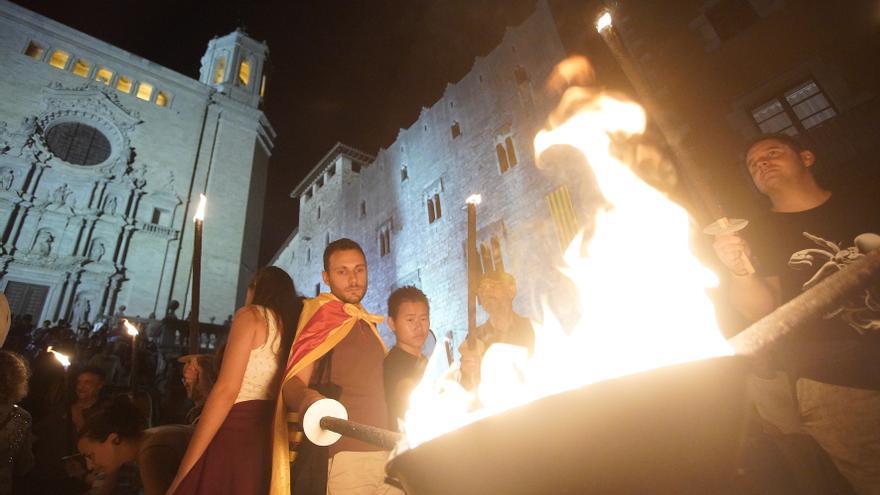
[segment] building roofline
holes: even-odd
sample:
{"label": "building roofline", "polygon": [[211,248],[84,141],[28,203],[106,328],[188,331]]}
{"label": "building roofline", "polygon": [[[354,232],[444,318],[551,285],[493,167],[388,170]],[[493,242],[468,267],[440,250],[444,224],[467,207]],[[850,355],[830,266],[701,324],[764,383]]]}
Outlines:
{"label": "building roofline", "polygon": [[337,142],[317,163],[303,180],[300,181],[290,194],[290,198],[297,198],[320,177],[339,155],[343,155],[364,166],[371,164],[375,159],[375,157],[350,146]]}

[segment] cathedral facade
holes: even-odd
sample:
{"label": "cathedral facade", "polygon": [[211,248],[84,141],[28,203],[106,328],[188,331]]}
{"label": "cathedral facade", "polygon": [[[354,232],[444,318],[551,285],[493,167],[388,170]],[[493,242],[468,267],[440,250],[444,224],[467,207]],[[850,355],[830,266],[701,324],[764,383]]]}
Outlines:
{"label": "cathedral facade", "polygon": [[262,75],[268,48],[239,31],[210,41],[202,62],[198,81],[5,1],[0,2],[0,159],[0,285],[15,314],[31,314],[37,321],[66,318],[76,324],[121,311],[133,316],[164,315],[178,300],[182,317],[190,306],[194,210],[200,193],[208,195],[202,257],[201,320],[222,322],[243,301],[247,283],[256,269],[267,167],[275,134],[260,107],[265,81]]}
{"label": "cathedral facade", "polygon": [[[457,82],[449,84],[439,101],[422,110],[417,120],[399,133],[394,142],[374,155],[340,144],[335,145],[290,195],[299,202],[299,225],[273,258],[273,264],[289,271],[302,295],[310,297],[326,289],[321,278],[323,249],[330,241],[347,236],[363,245],[369,267],[369,286],[364,303],[368,310],[387,315],[386,299],[393,289],[406,285],[419,286],[430,298],[433,332],[441,339],[451,331],[454,343],[461,341],[467,330],[466,198],[479,193],[483,201],[477,208],[477,233],[482,271],[505,270],[518,278],[518,293],[514,308],[523,315],[540,319],[545,297],[552,305],[567,296],[570,286],[556,268],[561,265],[563,251],[585,220],[581,214],[597,197],[585,189],[580,173],[564,178],[560,168],[536,164],[532,140],[558,101],[558,95],[545,89],[546,79],[566,54],[547,2],[538,2],[535,12],[519,26],[508,29],[500,45],[484,57],[477,57],[470,72]],[[381,326],[384,339],[394,342],[387,327]]]}

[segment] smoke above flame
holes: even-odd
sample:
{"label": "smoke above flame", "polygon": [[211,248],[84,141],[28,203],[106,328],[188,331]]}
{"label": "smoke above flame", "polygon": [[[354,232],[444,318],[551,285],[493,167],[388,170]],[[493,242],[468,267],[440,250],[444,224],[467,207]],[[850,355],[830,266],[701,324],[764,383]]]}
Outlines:
{"label": "smoke above flame", "polygon": [[[606,206],[597,211],[590,240],[578,234],[565,252],[562,270],[576,285],[582,317],[568,333],[545,306],[542,324],[535,324],[535,349],[531,356],[521,347],[497,344],[486,350],[481,367],[482,380],[476,394],[466,391],[454,380],[454,370],[440,380],[423,380],[412,394],[403,428],[405,439],[399,450],[410,448],[475,421],[531,401],[602,380],[694,360],[734,354],[718,328],[713,307],[705,291],[719,283],[715,275],[694,257],[689,247],[689,213],[635,174],[633,167],[617,158],[613,152],[614,144],[638,138],[646,129],[646,114],[638,104],[585,85],[592,81],[593,71],[587,59],[578,57],[561,62],[548,81],[548,89],[561,94],[560,104],[548,118],[547,128],[537,134],[533,144],[538,155],[556,145],[566,145],[578,150],[588,162]],[[437,352],[431,360],[446,359]]]}

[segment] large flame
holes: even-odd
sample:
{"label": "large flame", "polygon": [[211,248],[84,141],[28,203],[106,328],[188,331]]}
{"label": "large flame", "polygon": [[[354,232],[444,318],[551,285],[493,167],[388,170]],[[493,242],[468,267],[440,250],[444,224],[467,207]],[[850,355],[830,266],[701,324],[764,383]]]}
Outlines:
{"label": "large flame", "polygon": [[[537,155],[555,145],[569,145],[580,151],[589,163],[607,205],[596,214],[593,234],[584,250],[581,233],[566,250],[564,272],[576,284],[583,317],[568,334],[545,307],[543,324],[535,325],[536,343],[532,357],[521,347],[495,344],[486,351],[481,366],[482,379],[475,398],[449,376],[438,381],[424,380],[413,392],[403,428],[407,437],[401,449],[410,448],[479,419],[531,401],[602,380],[674,364],[734,353],[718,329],[713,307],[705,290],[718,284],[717,277],[694,257],[688,245],[689,219],[687,212],[641,179],[610,152],[613,141],[643,134],[646,124],[646,115],[639,105],[579,86],[566,90],[559,108],[550,116],[551,130],[539,132],[534,141]],[[582,57],[571,65],[588,66]],[[477,402],[483,407],[472,411]]]}

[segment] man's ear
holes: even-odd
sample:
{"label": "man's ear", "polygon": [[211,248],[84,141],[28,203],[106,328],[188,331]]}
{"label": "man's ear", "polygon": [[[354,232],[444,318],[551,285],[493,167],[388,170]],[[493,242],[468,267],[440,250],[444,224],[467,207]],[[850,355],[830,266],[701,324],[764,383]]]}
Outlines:
{"label": "man's ear", "polygon": [[816,158],[815,154],[809,150],[805,150],[798,153],[805,167],[810,167],[815,164]]}
{"label": "man's ear", "polygon": [[326,271],[322,271],[322,278],[324,282],[328,287],[330,286],[328,273]]}

